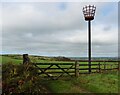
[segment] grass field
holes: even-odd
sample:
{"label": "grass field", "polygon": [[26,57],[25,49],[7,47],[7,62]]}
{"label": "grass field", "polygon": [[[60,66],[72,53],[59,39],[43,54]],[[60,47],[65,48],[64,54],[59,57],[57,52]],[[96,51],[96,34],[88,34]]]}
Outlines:
{"label": "grass field", "polygon": [[[38,81],[38,84],[40,84],[44,86],[49,92],[54,93],[118,93],[118,72],[116,71],[111,71],[109,72],[102,73],[88,74],[81,74],[78,78],[74,77],[70,78],[72,77],[63,77],[58,80],[42,79],[39,75],[38,78],[40,78],[40,81]],[[22,59],[17,59],[7,56],[9,57],[4,56],[0,56],[0,61],[2,61],[2,64],[13,63],[13,64],[17,64],[22,63]],[[51,62],[55,62],[60,63],[65,61],[56,61],[52,60],[54,61],[48,60],[37,60],[33,58],[31,58],[33,62],[43,62],[47,63]],[[87,64],[87,62],[84,62],[84,64]],[[94,64],[96,64],[96,62],[91,63]],[[11,78],[10,80],[12,80]]]}

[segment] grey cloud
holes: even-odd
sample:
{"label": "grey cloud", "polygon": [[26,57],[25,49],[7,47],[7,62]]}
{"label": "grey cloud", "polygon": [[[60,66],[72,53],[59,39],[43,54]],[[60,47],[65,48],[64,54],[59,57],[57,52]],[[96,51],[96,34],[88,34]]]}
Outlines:
{"label": "grey cloud", "polygon": [[106,28],[105,26],[103,30],[105,31],[109,31],[111,28],[111,26],[107,26]]}
{"label": "grey cloud", "polygon": [[[4,4],[3,7],[2,20],[3,18],[2,29],[2,40],[3,52],[14,53],[27,53],[31,54],[48,55],[54,55],[75,56],[87,56],[87,22],[84,21],[84,17],[82,11],[83,4],[84,5],[88,3],[65,3],[64,6],[60,6],[61,3],[40,3],[36,4],[32,3],[12,3],[10,4]],[[117,35],[116,27],[113,24],[109,23],[105,19],[110,19],[116,15],[111,15],[111,17],[108,16],[103,19],[100,17],[102,17],[99,13],[98,18],[96,14],[95,20],[92,24],[92,29],[93,51],[93,55],[98,56],[100,55],[105,56],[109,54],[110,52],[115,54],[110,56],[116,56],[116,50],[117,38],[113,38]],[[99,10],[107,4],[101,3],[100,4],[96,3],[95,3],[98,8],[98,12]],[[116,21],[114,23],[116,26]]]}

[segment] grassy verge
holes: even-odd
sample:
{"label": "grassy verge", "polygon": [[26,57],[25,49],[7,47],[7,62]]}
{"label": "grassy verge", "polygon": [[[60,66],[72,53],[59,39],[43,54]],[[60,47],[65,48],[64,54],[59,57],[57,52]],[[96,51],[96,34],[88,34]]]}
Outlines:
{"label": "grassy verge", "polygon": [[95,74],[90,74],[86,75],[86,74],[81,75],[77,78],[73,77],[72,78],[68,77],[64,77],[58,80],[42,80],[42,83],[40,84],[46,85],[46,86],[51,92],[56,93],[118,93],[118,75],[116,71],[114,72],[107,73]]}
{"label": "grassy verge", "polygon": [[75,84],[84,88],[89,91],[96,93],[118,93],[118,73],[116,72],[111,72],[107,73],[95,74],[86,75],[82,75],[78,78],[74,80],[73,80]]}
{"label": "grassy verge", "polygon": [[42,83],[41,84],[46,86],[50,91],[52,93],[90,93],[90,92],[84,89],[79,86],[75,85],[73,81],[69,78],[64,78],[66,79],[53,80],[49,80],[45,81],[47,80],[42,80]]}

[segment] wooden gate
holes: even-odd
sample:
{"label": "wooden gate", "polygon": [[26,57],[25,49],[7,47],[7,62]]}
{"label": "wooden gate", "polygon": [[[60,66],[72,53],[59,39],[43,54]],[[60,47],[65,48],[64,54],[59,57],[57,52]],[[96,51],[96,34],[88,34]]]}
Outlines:
{"label": "wooden gate", "polygon": [[34,64],[37,69],[39,69],[39,75],[44,76],[44,77],[47,76],[52,79],[54,80],[59,78],[63,76],[64,75],[70,76],[71,77],[75,75],[78,76],[79,71],[78,73],[79,69],[77,72],[77,65],[76,67],[77,62],[76,64],[72,63],[36,63]]}

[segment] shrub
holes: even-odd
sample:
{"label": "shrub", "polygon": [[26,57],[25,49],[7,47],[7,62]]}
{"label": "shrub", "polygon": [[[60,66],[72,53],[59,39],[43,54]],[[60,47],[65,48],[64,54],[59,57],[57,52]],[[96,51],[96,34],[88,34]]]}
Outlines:
{"label": "shrub", "polygon": [[40,77],[38,75],[38,71],[32,64],[26,65],[21,64],[17,65],[12,63],[6,63],[8,64],[3,64],[2,69],[2,76],[3,74],[2,81],[2,89],[3,94],[21,93],[41,93],[46,92],[47,94],[47,90],[39,83],[40,79]]}

